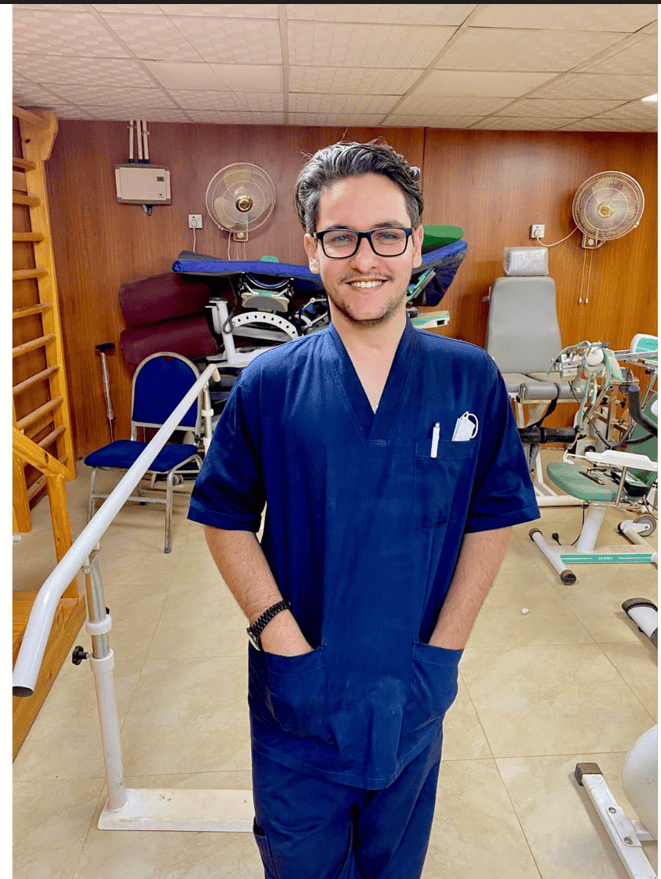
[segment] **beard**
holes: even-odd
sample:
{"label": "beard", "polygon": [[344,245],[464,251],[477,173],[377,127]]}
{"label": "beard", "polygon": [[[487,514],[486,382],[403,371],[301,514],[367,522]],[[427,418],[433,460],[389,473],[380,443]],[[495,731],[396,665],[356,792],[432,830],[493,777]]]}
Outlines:
{"label": "beard", "polygon": [[352,303],[341,297],[327,291],[327,295],[334,308],[346,318],[351,323],[355,326],[369,328],[387,323],[400,309],[406,298],[407,288],[400,294],[395,296],[383,303],[377,314],[370,317],[361,317],[356,313]]}

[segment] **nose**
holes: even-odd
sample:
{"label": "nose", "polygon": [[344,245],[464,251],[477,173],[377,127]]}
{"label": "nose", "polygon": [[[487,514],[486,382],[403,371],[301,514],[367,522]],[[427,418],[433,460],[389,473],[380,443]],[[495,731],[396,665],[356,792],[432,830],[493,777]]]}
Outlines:
{"label": "nose", "polygon": [[360,240],[358,249],[351,258],[351,265],[360,271],[365,271],[376,266],[377,256],[373,250],[368,239],[364,238]]}

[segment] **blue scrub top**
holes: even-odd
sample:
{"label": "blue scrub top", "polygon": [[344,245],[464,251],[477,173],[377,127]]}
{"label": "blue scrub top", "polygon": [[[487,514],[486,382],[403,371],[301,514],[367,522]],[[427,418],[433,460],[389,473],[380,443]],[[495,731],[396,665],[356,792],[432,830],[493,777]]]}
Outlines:
{"label": "blue scrub top", "polygon": [[[432,647],[427,643],[448,590],[464,533],[510,526],[540,517],[524,454],[503,380],[493,360],[477,346],[417,330],[407,321],[376,414],[372,408],[334,326],[262,353],[241,372],[220,418],[191,497],[189,519],[222,529],[258,532],[266,505],[262,547],[276,580],[313,652],[299,657],[282,657],[249,648],[249,695],[253,748],[274,760],[335,781],[368,789],[384,789],[433,738],[457,692],[457,667],[462,651]],[[456,420],[469,411],[479,425],[475,438],[465,441],[452,441]],[[441,426],[436,457],[431,456],[434,424]]]}

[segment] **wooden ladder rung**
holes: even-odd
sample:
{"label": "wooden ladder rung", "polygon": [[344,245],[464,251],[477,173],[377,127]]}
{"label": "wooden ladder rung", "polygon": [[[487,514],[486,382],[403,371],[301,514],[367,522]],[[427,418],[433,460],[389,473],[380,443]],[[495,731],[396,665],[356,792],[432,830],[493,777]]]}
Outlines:
{"label": "wooden ladder rung", "polygon": [[19,420],[17,420],[16,426],[19,431],[23,431],[28,427],[42,419],[53,411],[61,406],[63,402],[62,396],[57,396],[28,414]]}
{"label": "wooden ladder rung", "polygon": [[21,307],[13,311],[13,319],[17,319],[30,316],[35,314],[42,313],[52,307],[52,302],[43,302],[38,304],[30,306]]}
{"label": "wooden ladder rung", "polygon": [[14,397],[41,381],[44,381],[54,374],[59,372],[59,366],[53,365],[44,370],[13,386],[12,391]]}
{"label": "wooden ladder rung", "polygon": [[12,157],[12,161],[13,167],[19,168],[23,170],[36,170],[36,164],[32,161],[21,158],[16,157]]}
{"label": "wooden ladder rung", "polygon": [[14,232],[12,237],[14,243],[23,242],[32,242],[37,243],[45,240],[45,236],[41,233],[37,232]]}
{"label": "wooden ladder rung", "polygon": [[37,196],[25,195],[15,192],[13,192],[12,196],[13,204],[25,205],[31,207],[36,207],[41,205],[41,200]]}
{"label": "wooden ladder rung", "polygon": [[31,279],[36,279],[46,277],[48,274],[48,270],[43,268],[30,269],[13,271],[13,281],[19,281]]}
{"label": "wooden ladder rung", "polygon": [[64,434],[65,430],[64,426],[59,426],[52,431],[45,437],[37,443],[41,448],[45,449],[52,444],[61,436]]}
{"label": "wooden ladder rung", "polygon": [[15,346],[12,350],[13,357],[16,357],[38,348],[43,347],[56,338],[55,335],[51,333],[34,339],[28,342]]}

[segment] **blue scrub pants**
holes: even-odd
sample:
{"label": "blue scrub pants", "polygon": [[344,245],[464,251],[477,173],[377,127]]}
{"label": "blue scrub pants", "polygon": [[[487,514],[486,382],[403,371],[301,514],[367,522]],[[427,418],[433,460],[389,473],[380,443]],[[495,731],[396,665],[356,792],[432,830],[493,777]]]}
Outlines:
{"label": "blue scrub pants", "polygon": [[255,809],[254,834],[265,869],[265,879],[420,879],[432,825],[441,755],[442,731],[438,736],[419,756],[409,763],[390,787],[374,791],[364,790],[319,779],[281,765],[253,752],[253,790]]}

